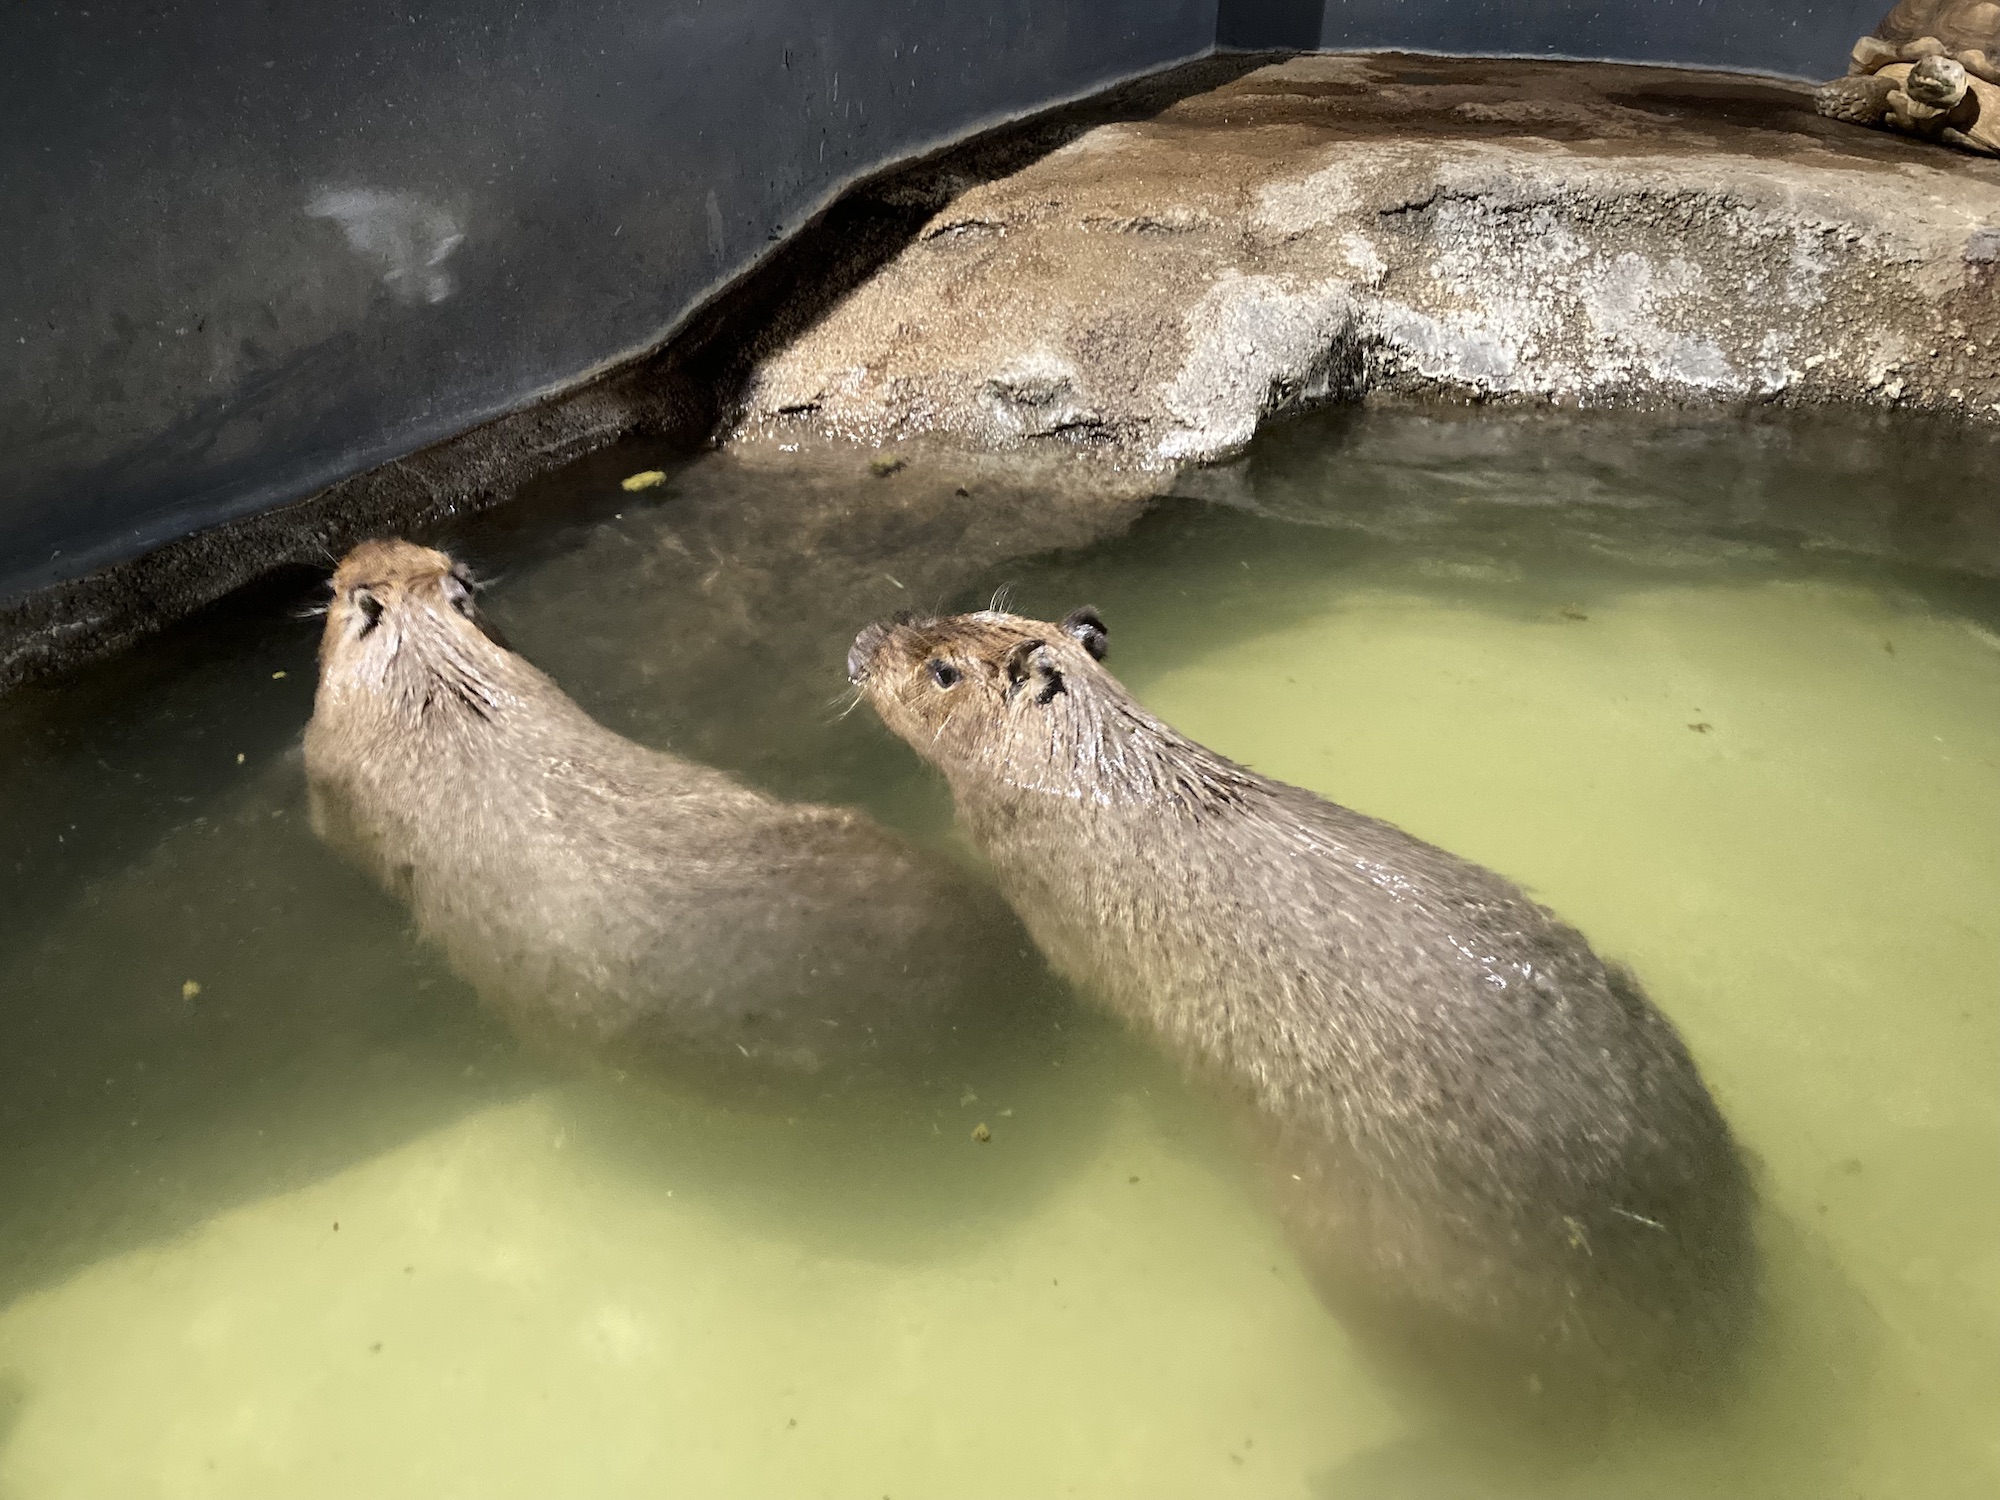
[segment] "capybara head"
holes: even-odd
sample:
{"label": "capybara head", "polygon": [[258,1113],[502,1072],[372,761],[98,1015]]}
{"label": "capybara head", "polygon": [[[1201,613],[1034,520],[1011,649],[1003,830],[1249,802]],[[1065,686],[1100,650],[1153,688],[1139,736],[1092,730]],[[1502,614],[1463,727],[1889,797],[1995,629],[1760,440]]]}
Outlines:
{"label": "capybara head", "polygon": [[932,619],[901,615],[863,628],[848,655],[849,679],[889,727],[947,773],[971,773],[1022,786],[1058,791],[1077,780],[1078,758],[1093,762],[1109,717],[1139,712],[1119,684],[1099,664],[1106,652],[1109,632],[1093,608],[1076,609],[1057,624],[991,611]]}
{"label": "capybara head", "polygon": [[477,621],[470,573],[446,553],[393,538],[360,543],[341,561],[331,581],[332,594],[319,651],[321,695],[336,702],[356,694],[385,694],[399,707],[425,709],[439,700],[435,688],[442,681],[452,697],[479,711],[488,694],[483,683],[499,648]]}

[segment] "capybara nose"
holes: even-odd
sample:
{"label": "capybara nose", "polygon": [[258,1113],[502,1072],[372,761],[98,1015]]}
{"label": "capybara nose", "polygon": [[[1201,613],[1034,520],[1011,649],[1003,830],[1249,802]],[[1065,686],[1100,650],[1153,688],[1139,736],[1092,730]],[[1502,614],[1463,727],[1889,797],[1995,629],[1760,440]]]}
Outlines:
{"label": "capybara nose", "polygon": [[847,656],[847,671],[850,682],[857,685],[866,677],[870,663],[888,635],[888,626],[880,622],[874,622],[864,627],[857,635]]}

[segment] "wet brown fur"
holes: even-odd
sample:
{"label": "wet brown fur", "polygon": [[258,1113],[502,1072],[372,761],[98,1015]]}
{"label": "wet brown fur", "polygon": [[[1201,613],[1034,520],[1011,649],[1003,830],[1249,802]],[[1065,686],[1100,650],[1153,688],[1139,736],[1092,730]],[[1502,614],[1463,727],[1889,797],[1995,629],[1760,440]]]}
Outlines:
{"label": "wet brown fur", "polygon": [[418,927],[521,1033],[556,1050],[618,1062],[815,1074],[925,1052],[965,1015],[968,990],[1016,956],[1019,935],[999,902],[854,811],[776,801],[714,770],[626,741],[593,721],[544,675],[481,630],[467,575],[445,554],[396,540],[357,546],[338,567],[320,650],[320,682],[304,745],[314,827],[413,908]]}
{"label": "wet brown fur", "polygon": [[1246,1103],[1287,1225],[1330,1301],[1536,1389],[1545,1378],[1681,1389],[1729,1363],[1750,1316],[1755,1280],[1750,1187],[1729,1131],[1676,1032],[1628,972],[1595,956],[1583,937],[1500,876],[1310,792],[1265,778],[1186,739],[1146,712],[1102,666],[1103,627],[1084,610],[1059,625],[991,612],[868,626],[849,655],[850,675],[886,723],[947,776],[963,823],[1052,964]]}

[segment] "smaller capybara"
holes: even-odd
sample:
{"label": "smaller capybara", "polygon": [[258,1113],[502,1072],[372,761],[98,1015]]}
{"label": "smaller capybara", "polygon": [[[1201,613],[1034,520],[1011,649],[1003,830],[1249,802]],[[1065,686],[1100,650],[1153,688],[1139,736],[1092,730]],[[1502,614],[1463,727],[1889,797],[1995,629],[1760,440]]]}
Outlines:
{"label": "smaller capybara", "polygon": [[468,574],[446,554],[398,540],[357,546],[336,570],[322,642],[317,697],[303,747],[315,830],[412,907],[418,928],[524,1037],[565,1054],[700,1074],[717,1069],[831,1077],[926,1055],[971,1013],[971,991],[1003,985],[1026,944],[1000,900],[853,811],[777,801],[717,771],[626,741],[589,718],[548,678],[481,629]]}
{"label": "smaller capybara", "polygon": [[1533,1391],[1558,1378],[1571,1388],[1684,1389],[1729,1363],[1751,1317],[1756,1268],[1750,1183],[1728,1128],[1676,1031],[1626,971],[1597,957],[1583,937],[1503,878],[1381,822],[1251,771],[1187,739],[1145,711],[1101,665],[1107,632],[1093,611],[1079,610],[1057,625],[995,612],[870,624],[853,643],[848,675],[886,724],[948,778],[962,825],[990,859],[1002,888],[1054,966],[1246,1105],[1287,1226],[1331,1303],[1411,1335],[1411,1347],[1451,1349]]}

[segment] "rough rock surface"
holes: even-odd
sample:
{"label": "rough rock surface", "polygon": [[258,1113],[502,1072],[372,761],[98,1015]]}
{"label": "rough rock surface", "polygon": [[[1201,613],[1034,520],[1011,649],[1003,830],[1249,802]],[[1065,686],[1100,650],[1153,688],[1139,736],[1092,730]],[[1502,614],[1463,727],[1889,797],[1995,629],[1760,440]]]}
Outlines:
{"label": "rough rock surface", "polygon": [[1241,447],[1266,415],[1320,400],[1380,393],[1597,405],[1777,401],[1895,404],[1989,416],[2000,409],[2000,324],[1993,283],[2000,260],[2000,167],[1817,117],[1809,88],[1773,80],[1606,65],[1316,55],[1270,65],[1142,121],[1101,125],[1014,175],[979,185],[939,182],[939,211],[896,259],[753,373],[735,421],[743,434],[808,431],[878,442],[930,431],[982,449],[1042,440],[1087,446],[1149,469],[1217,459]]}

